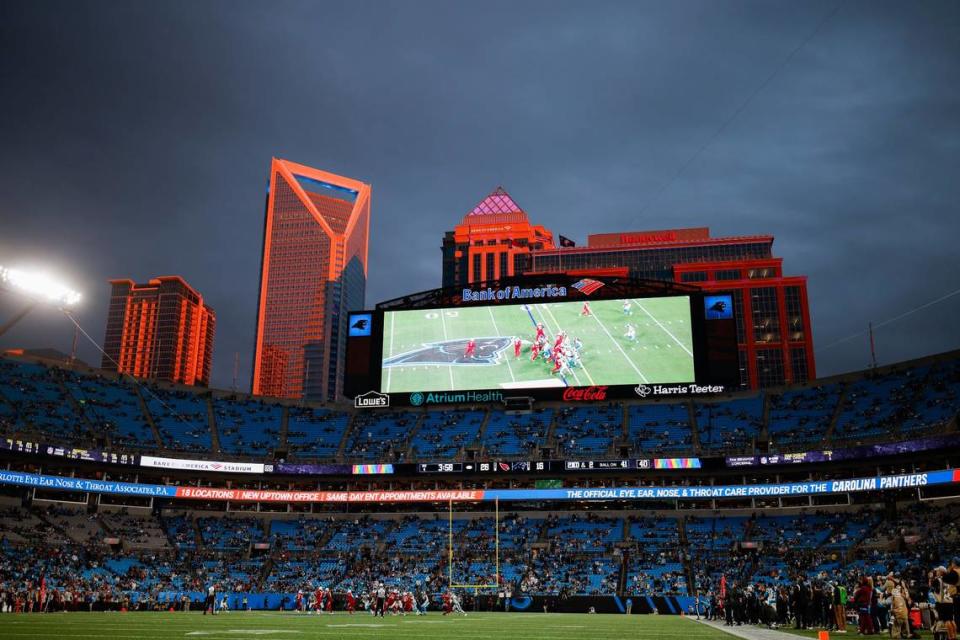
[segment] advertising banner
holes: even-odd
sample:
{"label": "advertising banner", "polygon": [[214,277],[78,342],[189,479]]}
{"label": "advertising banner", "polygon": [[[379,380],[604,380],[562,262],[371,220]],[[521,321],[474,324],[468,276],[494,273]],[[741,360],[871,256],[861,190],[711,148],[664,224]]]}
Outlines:
{"label": "advertising banner", "polygon": [[141,466],[154,468],[180,470],[240,473],[263,474],[271,465],[265,465],[261,463],[235,462],[211,461],[189,459],[169,458],[149,456],[141,456]]}
{"label": "advertising banner", "polygon": [[960,470],[942,470],[928,472],[852,479],[746,485],[588,488],[392,491],[282,491],[140,484],[35,474],[12,471],[0,471],[0,484],[15,485],[48,489],[172,498],[261,502],[372,503],[474,501],[579,501],[680,499],[684,500],[816,495],[916,488],[960,482]]}

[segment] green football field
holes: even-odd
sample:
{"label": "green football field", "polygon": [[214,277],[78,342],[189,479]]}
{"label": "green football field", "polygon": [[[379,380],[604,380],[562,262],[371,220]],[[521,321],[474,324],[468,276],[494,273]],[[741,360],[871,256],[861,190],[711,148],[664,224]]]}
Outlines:
{"label": "green football field", "polygon": [[0,614],[0,638],[29,640],[110,638],[120,640],[161,639],[242,640],[254,637],[288,638],[292,640],[313,638],[355,640],[387,638],[401,640],[438,640],[452,638],[468,640],[524,640],[528,639],[573,640],[595,639],[618,640],[654,640],[658,638],[699,640],[730,639],[729,635],[687,619],[674,616],[652,616],[516,613],[470,614],[466,617],[445,617],[435,612],[419,618],[414,616],[374,618],[368,614],[319,616],[274,612],[232,612],[214,617],[202,615],[198,612],[148,613],[117,613]]}
{"label": "green football field", "polygon": [[[625,314],[621,300],[591,301],[591,315],[582,315],[582,302],[473,307],[439,310],[410,310],[384,314],[383,365],[381,391],[388,392],[443,391],[481,389],[515,389],[560,386],[616,385],[647,383],[694,382],[694,369],[689,297],[631,299],[630,315]],[[543,357],[531,362],[531,350],[537,323],[543,324],[550,346],[561,328],[571,339],[578,338],[582,342],[581,365],[564,376],[551,374],[552,366]],[[463,356],[468,339],[477,340],[477,355],[471,359]],[[521,357],[515,357],[513,341],[518,337],[523,341]],[[628,323],[635,327],[635,339],[627,338]]]}

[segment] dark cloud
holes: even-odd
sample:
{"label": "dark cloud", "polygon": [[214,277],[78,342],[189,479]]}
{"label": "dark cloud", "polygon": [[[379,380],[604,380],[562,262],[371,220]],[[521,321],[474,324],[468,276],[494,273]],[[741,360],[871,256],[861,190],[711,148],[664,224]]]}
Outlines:
{"label": "dark cloud", "polygon": [[[831,2],[485,3],[413,2],[322,3],[318,2],[7,2],[0,7],[0,263],[32,261],[61,268],[88,294],[79,317],[95,337],[102,338],[109,278],[181,274],[200,290],[219,313],[214,384],[231,385],[234,352],[240,354],[241,384],[249,378],[266,177],[273,154],[373,183],[372,243],[368,302],[439,285],[441,235],[496,184],[503,184],[537,221],[578,240],[599,231],[709,225],[717,235],[772,233],[788,273],[809,275],[815,340],[821,347],[956,288],[956,240],[960,235],[960,6],[956,3],[846,2],[675,181],[671,179],[837,5]],[[891,361],[958,347],[959,297],[878,331],[879,358]],[[52,345],[68,350],[72,332],[54,313],[40,312],[0,340],[0,347]],[[863,367],[869,358],[864,337],[819,352],[820,374]],[[0,320],[11,316],[17,305],[6,295],[0,302]],[[97,362],[90,346],[80,355]]]}

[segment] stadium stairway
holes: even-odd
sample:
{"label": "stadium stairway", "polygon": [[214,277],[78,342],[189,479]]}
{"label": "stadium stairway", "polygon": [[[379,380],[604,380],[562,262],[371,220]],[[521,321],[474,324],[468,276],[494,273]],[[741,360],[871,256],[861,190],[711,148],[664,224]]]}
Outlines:
{"label": "stadium stairway", "polygon": [[281,414],[280,429],[278,440],[278,450],[289,452],[287,441],[288,443],[289,421],[289,407],[285,405],[282,408]]}
{"label": "stadium stairway", "polygon": [[466,448],[476,450],[478,457],[482,453],[484,437],[489,423],[492,412],[490,410],[486,410],[477,433],[476,440]]}
{"label": "stadium stairway", "polygon": [[133,390],[137,398],[138,405],[141,413],[149,426],[158,450],[163,449],[163,444],[156,424],[149,410],[141,392],[139,384],[133,385]]}
{"label": "stadium stairway", "polygon": [[849,383],[845,383],[841,389],[828,427],[823,439],[823,443],[831,443],[838,422],[844,408],[849,387]]}
{"label": "stadium stairway", "polygon": [[[407,435],[408,441],[407,447],[405,451],[405,455],[406,459],[411,460],[415,449],[414,444],[417,435],[423,425],[426,414],[425,412],[419,415],[413,427]],[[453,458],[456,459],[457,455]]]}
{"label": "stadium stairway", "polygon": [[84,425],[83,430],[93,435],[95,439],[101,435],[94,426],[86,412],[64,383],[63,378],[59,375],[55,375],[51,376],[55,381],[57,386],[70,405],[74,414],[79,416]]}
{"label": "stadium stairway", "polygon": [[761,391],[763,399],[763,407],[761,415],[761,423],[758,431],[754,449],[755,451],[760,448],[761,444],[766,448],[770,440],[768,427],[769,423],[770,407],[771,403],[769,394]]}
{"label": "stadium stairway", "polygon": [[688,411],[689,422],[692,432],[693,452],[698,455],[701,453],[701,446],[699,436],[699,427],[696,418],[696,411],[693,402],[686,402],[686,404]]}
{"label": "stadium stairway", "polygon": [[211,446],[213,451],[220,453],[222,452],[216,418],[212,400],[212,398],[208,396],[205,400],[207,411],[208,428],[209,428],[211,435]]}
{"label": "stadium stairway", "polygon": [[346,447],[349,441],[353,431],[356,427],[357,418],[359,414],[357,413],[353,413],[347,426],[344,430],[336,454],[335,459],[339,461],[343,461]]}

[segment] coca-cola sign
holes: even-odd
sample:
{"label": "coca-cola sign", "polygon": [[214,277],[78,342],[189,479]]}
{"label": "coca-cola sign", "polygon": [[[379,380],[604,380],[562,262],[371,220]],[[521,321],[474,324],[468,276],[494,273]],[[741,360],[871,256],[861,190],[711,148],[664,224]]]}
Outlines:
{"label": "coca-cola sign", "polygon": [[563,401],[581,401],[585,402],[594,401],[603,401],[607,399],[607,392],[608,386],[592,386],[580,388],[573,387],[569,387],[564,390],[563,397]]}

